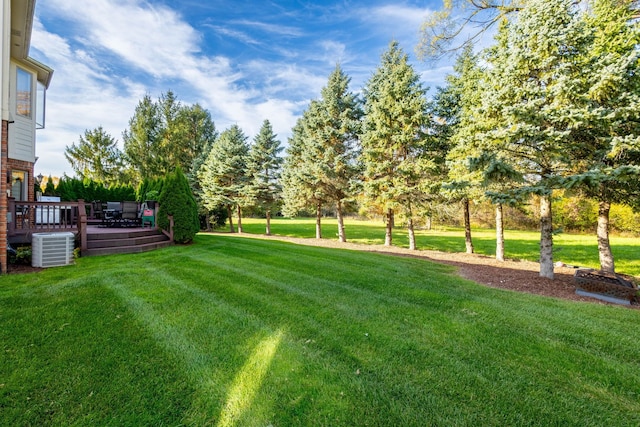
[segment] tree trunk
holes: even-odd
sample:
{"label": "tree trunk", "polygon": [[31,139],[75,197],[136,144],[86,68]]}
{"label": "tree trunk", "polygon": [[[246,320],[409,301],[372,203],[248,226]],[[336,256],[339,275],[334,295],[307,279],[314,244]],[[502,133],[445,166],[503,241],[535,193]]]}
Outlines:
{"label": "tree trunk", "polygon": [[432,218],[431,216],[427,216],[426,219],[426,228],[429,232],[432,228]]}
{"label": "tree trunk", "polygon": [[266,235],[269,236],[271,235],[271,211],[272,210],[268,209],[266,211]]}
{"label": "tree trunk", "polygon": [[470,213],[469,203],[469,199],[465,197],[462,201],[463,205],[464,215],[465,241],[466,251],[467,254],[474,254],[474,249],[471,236]]}
{"label": "tree trunk", "polygon": [[336,205],[336,210],[338,226],[338,233],[339,241],[342,242],[346,242],[346,238],[344,228],[344,222],[342,212],[342,202],[343,201],[339,200]]}
{"label": "tree trunk", "polygon": [[612,254],[609,238],[609,225],[610,203],[606,201],[601,201],[599,204],[597,226],[597,236],[600,267],[603,272],[615,273],[615,269],[613,253]]}
{"label": "tree trunk", "polygon": [[410,250],[416,250],[416,242],[414,228],[413,218],[409,215],[408,222],[408,230],[409,242]]}
{"label": "tree trunk", "polygon": [[551,195],[543,195],[540,199],[540,230],[541,234],[540,239],[540,277],[545,277],[550,279],[554,279],[553,250],[553,229],[552,218]]}
{"label": "tree trunk", "polygon": [[393,209],[389,208],[386,215],[386,227],[385,242],[385,246],[391,246],[392,244],[392,239],[393,217]]}
{"label": "tree trunk", "polygon": [[322,239],[321,222],[321,216],[322,212],[321,205],[320,203],[317,203],[316,208],[316,239]]}
{"label": "tree trunk", "polygon": [[242,225],[242,217],[241,208],[239,204],[237,207],[238,221],[237,225],[238,231],[238,233],[242,233],[243,232]]}
{"label": "tree trunk", "polygon": [[504,261],[504,238],[503,215],[503,207],[501,203],[498,203],[496,206],[495,218],[496,224],[496,260],[500,261]]}
{"label": "tree trunk", "polygon": [[235,233],[232,216],[232,205],[228,204],[227,206],[227,210],[229,223],[230,229],[230,233]]}

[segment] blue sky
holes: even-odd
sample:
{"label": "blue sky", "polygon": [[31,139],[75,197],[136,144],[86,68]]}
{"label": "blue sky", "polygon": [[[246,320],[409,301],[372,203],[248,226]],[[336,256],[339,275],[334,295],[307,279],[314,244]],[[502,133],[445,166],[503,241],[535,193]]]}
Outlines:
{"label": "blue sky", "polygon": [[184,104],[198,103],[209,110],[219,132],[237,123],[252,140],[265,118],[270,120],[280,140],[285,143],[296,120],[311,100],[317,98],[337,62],[351,78],[351,90],[358,92],[378,66],[380,58],[391,40],[397,40],[410,57],[425,86],[443,85],[444,77],[451,69],[448,64],[428,65],[415,59],[414,49],[418,41],[420,25],[429,14],[440,6],[440,1],[349,0],[316,2],[304,1],[87,0],[80,2],[65,0],[38,0],[36,7],[30,55],[55,70],[47,96],[46,128],[37,132],[37,161],[34,173],[58,176],[73,173],[63,154],[66,146],[78,141],[85,130],[101,126],[119,142],[139,100],[148,93],[154,100],[171,89]]}

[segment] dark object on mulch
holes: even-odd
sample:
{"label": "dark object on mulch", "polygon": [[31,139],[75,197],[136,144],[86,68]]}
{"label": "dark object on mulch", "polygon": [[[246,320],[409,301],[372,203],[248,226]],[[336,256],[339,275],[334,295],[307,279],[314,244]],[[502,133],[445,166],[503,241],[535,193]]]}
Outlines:
{"label": "dark object on mulch", "polygon": [[603,299],[612,302],[617,302],[629,304],[638,298],[638,287],[630,280],[618,274],[604,272],[599,270],[587,269],[577,269],[574,275],[574,279],[577,284],[576,292],[582,295],[586,293],[591,294],[595,297]]}

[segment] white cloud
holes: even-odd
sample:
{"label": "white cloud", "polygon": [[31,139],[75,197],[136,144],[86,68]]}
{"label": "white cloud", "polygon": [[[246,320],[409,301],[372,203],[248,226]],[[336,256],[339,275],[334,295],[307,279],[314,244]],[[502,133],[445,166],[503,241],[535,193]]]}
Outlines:
{"label": "white cloud", "polygon": [[[264,119],[269,119],[281,140],[285,142],[298,116],[312,98],[317,98],[335,64],[339,62],[353,79],[351,89],[357,92],[375,70],[377,59],[354,47],[354,41],[346,37],[358,37],[357,43],[363,43],[372,36],[367,30],[341,31],[313,35],[296,26],[265,23],[258,20],[229,20],[215,27],[203,20],[201,30],[208,31],[205,27],[251,46],[260,46],[270,54],[236,63],[232,58],[204,52],[206,41],[204,36],[177,12],[165,6],[142,0],[85,0],[82,5],[66,0],[50,0],[38,3],[36,14],[46,17],[47,29],[36,17],[32,38],[32,56],[55,69],[47,101],[47,128],[38,132],[36,173],[60,175],[71,170],[63,155],[64,147],[76,141],[85,130],[101,126],[118,141],[138,103],[146,93],[154,98],[172,89],[183,103],[198,103],[209,110],[219,131],[237,123],[251,139],[257,133]],[[429,10],[400,5],[389,5],[356,10],[353,16],[377,37],[396,38],[410,51],[421,23]],[[418,70],[428,84],[436,80],[440,71]],[[287,42],[272,43],[269,34]],[[307,46],[296,45],[301,38]]]}
{"label": "white cloud", "polygon": [[76,3],[65,0],[52,0],[48,9],[64,16],[78,25],[82,35],[88,44],[108,51],[120,57],[127,62],[158,77],[175,77],[179,71],[178,63],[182,61],[192,62],[194,52],[198,52],[199,35],[191,26],[181,20],[177,13],[163,6],[154,7],[149,3],[137,1],[105,0],[86,0],[80,8]]}
{"label": "white cloud", "polygon": [[[86,0],[82,8],[65,0],[52,0],[44,5],[44,12],[60,18],[74,28],[75,36],[65,39],[49,31],[36,19],[31,46],[46,63],[55,69],[54,78],[48,93],[47,128],[38,133],[36,170],[44,174],[60,175],[64,172],[71,174],[70,167],[64,158],[64,147],[76,141],[84,131],[101,125],[110,135],[119,140],[139,100],[147,93],[153,97],[179,86],[179,100],[188,103],[199,103],[210,111],[219,131],[236,122],[251,137],[258,132],[263,120],[269,119],[280,136],[288,134],[300,109],[297,103],[278,98],[288,88],[306,92],[314,88],[315,76],[283,68],[278,64],[263,62],[257,80],[239,84],[247,78],[246,71],[256,71],[253,64],[242,71],[223,56],[207,57],[199,52],[200,35],[176,13],[164,7],[153,7],[147,3],[113,0]],[[292,29],[264,26],[265,30],[293,33]],[[295,75],[305,79],[305,84],[296,82]]]}
{"label": "white cloud", "polygon": [[338,63],[344,64],[349,58],[346,47],[344,43],[338,42],[331,40],[325,40],[319,42],[320,47],[323,60],[329,64],[333,66]]}
{"label": "white cloud", "polygon": [[421,26],[424,21],[433,11],[433,9],[412,7],[406,5],[390,4],[367,9],[367,13],[362,15],[365,20],[373,21],[385,24],[384,30],[393,34],[394,31],[403,32],[407,31],[417,31]]}
{"label": "white cloud", "polygon": [[246,44],[253,45],[260,45],[261,43],[260,41],[252,37],[246,33],[242,31],[232,29],[227,27],[211,25],[206,25],[209,27],[215,32],[220,35],[236,39]]}
{"label": "white cloud", "polygon": [[275,24],[271,24],[257,21],[243,20],[236,20],[231,22],[231,24],[244,26],[249,27],[253,29],[258,29],[264,32],[283,36],[292,37],[299,37],[304,35],[304,32],[298,28],[289,26]]}

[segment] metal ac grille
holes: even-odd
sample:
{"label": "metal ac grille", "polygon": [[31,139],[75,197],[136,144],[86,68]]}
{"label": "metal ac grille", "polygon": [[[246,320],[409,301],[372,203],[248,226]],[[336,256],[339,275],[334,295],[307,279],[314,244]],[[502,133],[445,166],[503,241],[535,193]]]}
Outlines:
{"label": "metal ac grille", "polygon": [[32,235],[32,266],[37,267],[50,267],[67,265],[73,263],[74,237],[73,233],[67,232],[62,233],[37,233]]}

